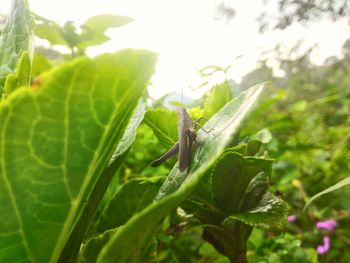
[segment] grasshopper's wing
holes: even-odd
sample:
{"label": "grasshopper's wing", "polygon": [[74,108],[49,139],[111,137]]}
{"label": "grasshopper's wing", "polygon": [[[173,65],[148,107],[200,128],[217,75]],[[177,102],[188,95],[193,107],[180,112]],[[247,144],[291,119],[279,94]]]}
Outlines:
{"label": "grasshopper's wing", "polygon": [[187,112],[184,108],[178,108],[178,125],[179,147],[179,168],[181,172],[185,171],[188,167],[190,162],[190,152],[191,150],[189,144],[189,133],[190,129],[193,125],[191,118]]}

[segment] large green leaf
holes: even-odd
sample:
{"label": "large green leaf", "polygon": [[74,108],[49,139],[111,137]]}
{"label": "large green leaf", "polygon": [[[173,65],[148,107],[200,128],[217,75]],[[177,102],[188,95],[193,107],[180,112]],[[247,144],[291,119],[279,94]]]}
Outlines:
{"label": "large green leaf", "polygon": [[115,193],[118,186],[118,178],[114,178],[117,171],[123,162],[136,136],[136,130],[143,118],[145,110],[145,105],[142,98],[140,99],[138,105],[135,109],[124,132],[122,139],[119,142],[111,158],[108,163],[107,167],[103,172],[102,176],[100,176],[85,203],[87,204],[84,208],[76,225],[70,236],[70,238],[66,243],[65,247],[58,262],[67,263],[70,258],[70,262],[74,262],[87,231],[92,222],[95,217],[95,213],[100,208],[106,204],[105,200],[108,199],[108,204],[110,201],[109,196],[111,192]]}
{"label": "large green leaf", "polygon": [[219,112],[215,115],[206,123],[204,128],[216,128],[210,135],[202,131],[198,131],[198,143],[200,146],[195,150],[191,167],[184,183],[181,182],[187,176],[179,171],[177,164],[170,173],[158,196],[158,201],[153,203],[145,209],[131,218],[126,225],[121,227],[102,250],[97,262],[136,262],[140,260],[141,256],[148,246],[163,217],[177,207],[194,189],[205,172],[223,152],[224,148],[237,130],[242,121],[254,104],[259,96],[263,88],[261,84],[246,91],[230,102]]}
{"label": "large green leaf", "polygon": [[[13,73],[17,67],[18,61],[22,57],[23,52],[27,51],[30,56],[30,46],[32,34],[32,27],[33,23],[32,18],[30,14],[28,6],[27,1],[23,0],[13,0],[11,10],[7,18],[6,23],[0,38],[0,94],[2,94],[4,88],[6,77],[9,73]],[[29,84],[29,79],[27,81]],[[30,64],[27,65],[30,67]]]}
{"label": "large green leaf", "polygon": [[151,52],[126,50],[112,55],[102,55],[93,60],[84,57],[62,65],[46,76],[44,85],[36,89],[21,89],[15,92],[6,100],[0,104],[0,193],[0,262],[22,261],[27,262],[56,262],[60,255],[75,226],[86,207],[85,203],[95,186],[122,136],[139,98],[147,85],[154,68],[155,56]]}

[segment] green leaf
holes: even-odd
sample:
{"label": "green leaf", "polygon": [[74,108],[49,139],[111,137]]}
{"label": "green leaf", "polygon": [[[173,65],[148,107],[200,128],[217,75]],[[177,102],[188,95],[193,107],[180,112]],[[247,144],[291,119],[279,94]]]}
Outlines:
{"label": "green leaf", "polygon": [[[191,167],[184,183],[179,185],[186,176],[180,173],[176,164],[163,186],[161,191],[158,196],[158,201],[153,203],[139,213],[133,216],[125,225],[121,227],[111,239],[109,243],[102,249],[97,262],[137,262],[150,243],[150,241],[157,230],[162,219],[179,205],[195,188],[201,179],[205,172],[223,152],[224,148],[240,125],[242,121],[254,104],[262,91],[263,87],[261,84],[246,91],[230,102],[219,112],[215,115],[206,123],[204,128],[215,127],[215,131],[210,134],[208,134],[203,131],[198,131],[198,142],[200,146],[195,150]],[[178,187],[179,189],[175,192]]]}
{"label": "green leaf", "polygon": [[[27,51],[30,58],[32,50],[30,49],[33,21],[29,11],[28,5],[27,1],[23,0],[12,0],[12,7],[6,21],[6,23],[1,35],[0,40],[0,95],[4,92],[5,81],[8,74],[15,72],[18,62],[22,56],[23,52]],[[29,68],[26,72],[30,72],[30,63]],[[28,78],[28,82],[30,81]]]}
{"label": "green leaf", "polygon": [[37,53],[35,53],[33,59],[31,74],[31,76],[35,78],[36,77],[40,74],[51,69],[52,67],[52,65],[49,59],[46,57]]}
{"label": "green leaf", "polygon": [[233,152],[226,152],[216,162],[211,175],[211,180],[210,184],[212,187],[212,193],[215,204],[225,215],[238,211],[239,203],[242,197],[247,186],[254,175],[250,174],[246,176],[244,172],[245,168],[245,160],[239,155]]}
{"label": "green leaf", "polygon": [[211,66],[207,66],[201,69],[198,73],[203,77],[209,77],[213,75],[214,73],[219,72],[224,72],[224,68],[218,67],[220,66],[213,65]]}
{"label": "green leaf", "polygon": [[[240,206],[239,211],[242,212],[247,211],[257,206],[259,203],[261,199],[267,191],[268,189],[268,179],[271,174],[271,170],[272,160],[260,159],[263,163],[260,164],[265,167],[261,169],[262,171],[257,174],[250,182],[248,186],[240,203]],[[255,160],[252,157],[251,160]]]}
{"label": "green leaf", "polygon": [[226,81],[214,87],[209,94],[204,103],[204,116],[205,118],[209,118],[217,112],[227,103],[232,99],[232,96],[230,88],[227,81]]}
{"label": "green leaf", "polygon": [[57,262],[68,239],[69,240],[74,228],[86,209],[91,192],[94,188],[122,136],[139,98],[146,87],[154,68],[155,58],[154,54],[144,51],[125,50],[112,55],[102,55],[92,60],[84,57],[62,65],[46,76],[44,84],[36,89],[19,89],[0,104],[0,193],[0,262],[24,261],[39,262]]}
{"label": "green leaf", "polygon": [[[243,158],[238,154],[229,150],[222,155],[216,163],[211,174],[212,195],[217,207],[225,214],[228,215],[239,212],[241,203],[248,186],[253,178],[260,173],[270,174],[271,166],[272,161],[260,158]],[[266,190],[266,186],[260,185],[265,193]],[[261,192],[258,188],[253,190]],[[255,193],[249,192],[252,196]],[[260,200],[261,196],[257,201],[258,202]]]}
{"label": "green leaf", "polygon": [[171,111],[163,108],[157,109],[148,109],[145,115],[144,121],[153,131],[155,135],[163,146],[168,149],[174,145],[178,141],[177,114],[175,111]]}
{"label": "green leaf", "polygon": [[231,215],[224,220],[222,224],[225,227],[229,228],[229,226],[237,220],[249,225],[257,227],[266,228],[280,228],[285,224],[287,215],[287,207],[286,203],[272,194],[267,192],[262,198],[257,206],[245,212]]}
{"label": "green leaf", "polygon": [[53,21],[40,16],[34,14],[35,20],[36,26],[35,24],[34,33],[35,35],[40,38],[45,39],[50,42],[51,45],[67,45],[67,43],[62,36],[61,32],[62,33],[60,25]]}
{"label": "green leaf", "polygon": [[79,255],[77,262],[82,263],[95,263],[99,252],[108,241],[113,234],[113,233],[117,230],[114,229],[106,231],[104,233],[88,240],[85,244],[83,244],[80,250]]}
{"label": "green leaf", "polygon": [[21,57],[18,62],[17,68],[15,73],[11,73],[7,75],[5,85],[5,93],[7,96],[12,92],[18,88],[22,86],[27,86],[27,88],[30,84],[31,74],[30,70],[31,68],[31,64],[30,59],[28,55],[27,51],[23,52]]}
{"label": "green leaf", "polygon": [[308,200],[304,207],[304,212],[305,212],[309,205],[315,200],[321,196],[322,196],[329,193],[334,191],[338,189],[346,186],[350,184],[350,177],[347,177],[334,185],[320,192]]}
{"label": "green leaf", "polygon": [[115,196],[110,201],[108,205],[104,211],[100,214],[94,228],[97,233],[101,233],[109,229],[115,228],[122,225],[126,223],[129,218],[134,214],[140,211],[152,202],[158,191],[160,186],[163,181],[163,177],[155,177],[157,178],[145,179],[139,178],[128,182],[122,186]]}
{"label": "green leaf", "polygon": [[272,135],[268,129],[264,129],[260,131],[254,135],[249,139],[253,140],[257,140],[264,144],[269,143],[271,141],[272,137]]}
{"label": "green leaf", "polygon": [[108,166],[112,165],[113,162],[120,156],[130,148],[136,137],[136,132],[137,128],[143,119],[145,112],[145,104],[141,98],[130,120],[122,138],[120,142],[114,152],[108,164]]}
{"label": "green leaf", "polygon": [[[114,178],[118,169],[121,165],[135,139],[137,127],[142,120],[144,115],[145,107],[142,97],[138,103],[138,105],[135,109],[124,132],[123,136],[116,148],[106,168],[103,173],[99,178],[91,192],[90,196],[86,202],[88,204],[84,209],[76,226],[72,232],[70,238],[67,242],[63,251],[59,262],[67,262],[68,258],[74,259],[78,252],[87,230],[92,223],[89,223],[94,220],[95,211],[100,207],[106,204],[105,200],[109,197],[110,191],[114,191],[118,186],[118,178]],[[100,193],[106,193],[103,195]]]}
{"label": "green leaf", "polygon": [[78,45],[78,49],[79,48],[83,49],[90,46],[101,44],[111,39],[104,34],[107,29],[112,28],[119,27],[129,23],[134,20],[126,16],[108,15],[98,15],[89,18],[81,27],[82,28],[81,41]]}

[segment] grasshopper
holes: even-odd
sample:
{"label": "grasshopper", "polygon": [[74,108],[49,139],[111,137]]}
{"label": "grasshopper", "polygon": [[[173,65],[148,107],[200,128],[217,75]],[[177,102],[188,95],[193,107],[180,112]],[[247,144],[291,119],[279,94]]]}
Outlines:
{"label": "grasshopper", "polygon": [[186,171],[189,166],[191,160],[192,148],[193,143],[196,142],[197,135],[196,130],[197,124],[202,118],[197,119],[193,122],[191,118],[185,108],[177,108],[178,114],[178,136],[179,140],[164,154],[160,157],[151,163],[151,166],[155,167],[160,165],[160,164],[179,152],[179,168],[181,172]]}

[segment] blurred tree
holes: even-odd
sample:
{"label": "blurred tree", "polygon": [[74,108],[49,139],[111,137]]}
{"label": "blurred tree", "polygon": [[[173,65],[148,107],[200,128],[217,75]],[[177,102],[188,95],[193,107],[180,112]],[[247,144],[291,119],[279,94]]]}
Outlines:
{"label": "blurred tree", "polygon": [[[350,23],[350,5],[349,0],[280,0],[276,1],[266,0],[262,0],[262,2],[265,6],[269,5],[269,9],[261,12],[260,16],[257,19],[260,25],[260,32],[263,33],[269,28],[276,29],[284,29],[294,23],[297,22],[305,24],[311,21],[318,20],[322,18],[328,18],[334,21],[336,21],[342,18],[346,18]],[[234,18],[236,12],[235,11],[234,2],[226,0],[227,1],[222,0],[217,5],[216,15],[215,18],[228,21]],[[278,13],[276,17],[273,13],[274,11],[270,7],[276,5]]]}

